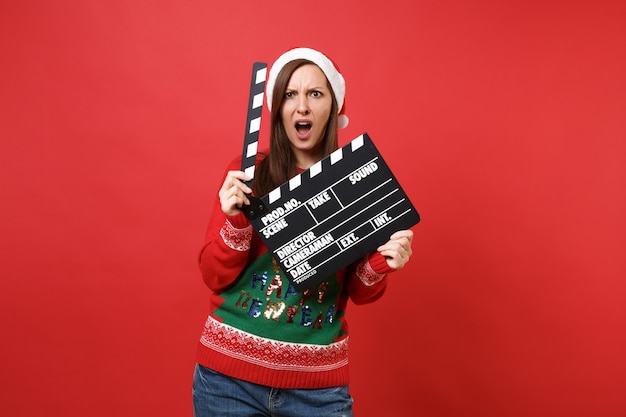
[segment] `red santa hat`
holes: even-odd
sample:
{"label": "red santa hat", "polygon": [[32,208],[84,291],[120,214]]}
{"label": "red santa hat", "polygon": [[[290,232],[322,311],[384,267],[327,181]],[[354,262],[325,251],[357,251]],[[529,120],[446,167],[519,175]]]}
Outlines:
{"label": "red santa hat", "polygon": [[322,53],[313,49],[307,48],[296,48],[288,51],[283,54],[275,61],[270,70],[266,86],[267,104],[271,112],[273,90],[276,79],[285,64],[297,59],[305,59],[310,61],[317,65],[323,72],[330,83],[338,105],[338,128],[344,128],[348,125],[349,120],[345,114],[345,80],[332,61]]}

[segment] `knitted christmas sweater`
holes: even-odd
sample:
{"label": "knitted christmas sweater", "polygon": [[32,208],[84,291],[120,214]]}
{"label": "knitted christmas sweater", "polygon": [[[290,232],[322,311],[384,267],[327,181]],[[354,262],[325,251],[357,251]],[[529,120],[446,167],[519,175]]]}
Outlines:
{"label": "knitted christmas sweater", "polygon": [[[271,387],[309,389],[344,385],[348,384],[348,328],[345,316],[348,299],[355,304],[369,303],[378,299],[385,291],[388,273],[393,271],[377,251],[338,272],[318,285],[300,293],[294,289],[244,215],[226,216],[221,209],[219,197],[216,197],[204,244],[199,256],[199,264],[203,279],[211,291],[208,299],[209,314],[198,345],[197,358],[198,363],[228,376]],[[240,169],[241,158],[236,158],[225,171]]]}

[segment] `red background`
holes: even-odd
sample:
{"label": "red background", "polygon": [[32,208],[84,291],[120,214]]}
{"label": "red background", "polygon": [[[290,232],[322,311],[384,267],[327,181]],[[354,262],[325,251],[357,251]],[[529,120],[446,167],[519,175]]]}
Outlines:
{"label": "red background", "polygon": [[352,386],[357,416],[626,416],[626,250],[626,121],[625,5],[624,1],[390,1],[367,4],[360,1],[320,1],[312,3],[227,1],[64,1],[2,2],[0,9],[0,243],[1,416],[190,416],[195,347],[206,315],[207,294],[195,262],[225,162],[240,153],[252,61],[270,62],[291,46],[310,46],[324,51],[338,63],[347,80],[347,110],[352,124],[341,133],[342,145],[367,130],[423,217],[415,228],[414,255],[408,267],[393,276],[387,295],[376,304],[350,307]]}

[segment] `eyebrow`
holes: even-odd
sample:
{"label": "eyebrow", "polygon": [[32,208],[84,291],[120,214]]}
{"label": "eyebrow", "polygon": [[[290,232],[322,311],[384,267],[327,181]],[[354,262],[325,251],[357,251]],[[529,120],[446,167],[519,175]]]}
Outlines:
{"label": "eyebrow", "polygon": [[[328,89],[326,86],[315,86],[307,89],[307,91],[318,91]],[[300,89],[291,87],[289,85],[286,87],[286,91],[296,91]]]}

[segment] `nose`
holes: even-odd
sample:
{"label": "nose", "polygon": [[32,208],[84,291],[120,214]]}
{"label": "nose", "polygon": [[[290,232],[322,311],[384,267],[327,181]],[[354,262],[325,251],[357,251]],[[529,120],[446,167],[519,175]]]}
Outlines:
{"label": "nose", "polygon": [[305,115],[309,113],[308,101],[305,95],[301,95],[298,102],[297,112],[301,114]]}

